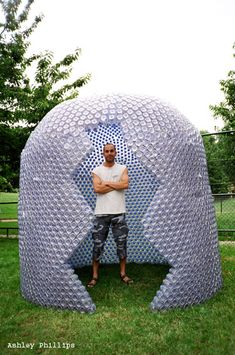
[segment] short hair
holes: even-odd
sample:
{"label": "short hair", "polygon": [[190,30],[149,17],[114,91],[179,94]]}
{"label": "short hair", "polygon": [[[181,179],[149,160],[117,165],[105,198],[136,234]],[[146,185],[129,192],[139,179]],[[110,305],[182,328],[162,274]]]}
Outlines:
{"label": "short hair", "polygon": [[116,151],[116,147],[115,144],[111,143],[107,143],[103,145],[103,151],[104,151],[106,146],[108,145],[112,145]]}

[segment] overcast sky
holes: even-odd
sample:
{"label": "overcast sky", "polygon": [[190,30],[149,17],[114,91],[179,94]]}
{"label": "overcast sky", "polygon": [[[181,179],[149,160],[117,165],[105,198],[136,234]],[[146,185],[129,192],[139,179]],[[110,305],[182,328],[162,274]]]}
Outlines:
{"label": "overcast sky", "polygon": [[214,131],[215,122],[209,109],[209,104],[215,104],[224,98],[220,90],[219,81],[226,78],[228,71],[235,68],[232,47],[235,40],[235,0],[229,0],[66,0],[35,0],[31,14],[44,13],[44,20],[35,31],[32,37],[31,51],[36,52],[47,49],[53,51],[56,59],[60,59],[78,47],[82,48],[82,56],[74,71],[74,75],[78,76],[88,72],[92,74],[92,79],[89,84],[80,90],[81,96],[105,93],[118,93],[145,94],[157,97],[169,102],[187,116],[197,128]]}

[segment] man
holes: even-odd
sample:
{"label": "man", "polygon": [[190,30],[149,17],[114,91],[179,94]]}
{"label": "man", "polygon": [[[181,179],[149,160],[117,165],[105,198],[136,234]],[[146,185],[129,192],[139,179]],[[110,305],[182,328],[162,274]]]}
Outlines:
{"label": "man", "polygon": [[117,246],[117,252],[120,262],[120,278],[124,283],[129,284],[133,282],[126,274],[126,257],[127,253],[126,249],[128,229],[125,219],[125,214],[126,210],[125,205],[125,189],[128,189],[128,171],[125,165],[116,164],[115,159],[117,152],[114,144],[106,143],[103,148],[104,163],[96,168],[92,172],[94,190],[97,194],[94,227],[92,232],[92,236],[94,244],[93,251],[93,276],[87,287],[94,287],[98,280],[99,263],[103,253],[105,242],[107,238],[110,226]]}

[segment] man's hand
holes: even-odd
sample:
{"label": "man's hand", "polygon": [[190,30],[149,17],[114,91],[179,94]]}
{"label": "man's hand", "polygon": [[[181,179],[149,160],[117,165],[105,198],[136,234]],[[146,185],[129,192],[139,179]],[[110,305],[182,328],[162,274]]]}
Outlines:
{"label": "man's hand", "polygon": [[129,183],[128,171],[127,168],[126,168],[123,173],[119,182],[106,181],[102,181],[97,175],[93,173],[93,184],[94,190],[97,194],[98,193],[104,194],[115,190],[119,190],[128,189]]}
{"label": "man's hand", "polygon": [[119,182],[105,181],[103,182],[106,186],[114,189],[115,190],[119,190],[128,189],[129,185],[128,169],[126,168],[123,173]]}
{"label": "man's hand", "polygon": [[103,182],[102,181],[97,175],[93,173],[93,187],[95,192],[97,193],[104,194],[110,192],[114,190],[115,189],[107,185]]}

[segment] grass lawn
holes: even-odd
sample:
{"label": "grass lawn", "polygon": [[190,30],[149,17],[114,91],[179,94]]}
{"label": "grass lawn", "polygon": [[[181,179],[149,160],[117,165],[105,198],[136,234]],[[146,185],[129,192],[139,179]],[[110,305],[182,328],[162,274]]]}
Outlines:
{"label": "grass lawn", "polygon": [[[0,219],[16,219],[18,218],[17,213],[18,213],[17,208],[18,208],[17,204],[0,204]],[[17,202],[18,200],[18,193],[8,193],[0,192],[0,202]],[[12,221],[4,222],[0,221],[0,235],[6,235],[7,233],[7,227],[10,228],[18,228],[18,222]],[[18,230],[16,229],[12,229],[14,230],[9,230],[9,234],[14,235],[18,235]]]}
{"label": "grass lawn", "polygon": [[[1,204],[0,207],[0,219],[17,219],[17,204]],[[0,192],[0,202],[18,202],[18,193],[8,193]]]}
{"label": "grass lawn", "polygon": [[[90,293],[97,307],[97,311],[93,314],[81,314],[76,311],[60,310],[45,308],[27,302],[20,296],[19,284],[18,240],[0,239],[1,281],[1,338],[0,353],[4,355],[16,353],[25,354],[66,354],[70,353],[79,354],[158,354],[191,355],[195,354],[216,355],[231,355],[235,353],[235,247],[230,245],[221,245],[221,251],[224,282],[224,286],[213,298],[201,305],[187,308],[162,312],[150,313],[148,306],[168,271],[168,266],[130,264],[127,271],[135,280],[134,284],[129,286],[122,284],[118,278],[118,265],[102,265],[99,283]],[[45,342],[75,343],[75,349],[39,349],[39,344]],[[19,350],[7,349],[8,343],[16,342],[35,343],[34,350],[24,349]],[[91,267],[84,267],[77,272],[83,282],[87,282],[90,276]]]}
{"label": "grass lawn", "polygon": [[0,202],[17,202],[18,200],[18,193],[1,192],[0,192]]}

